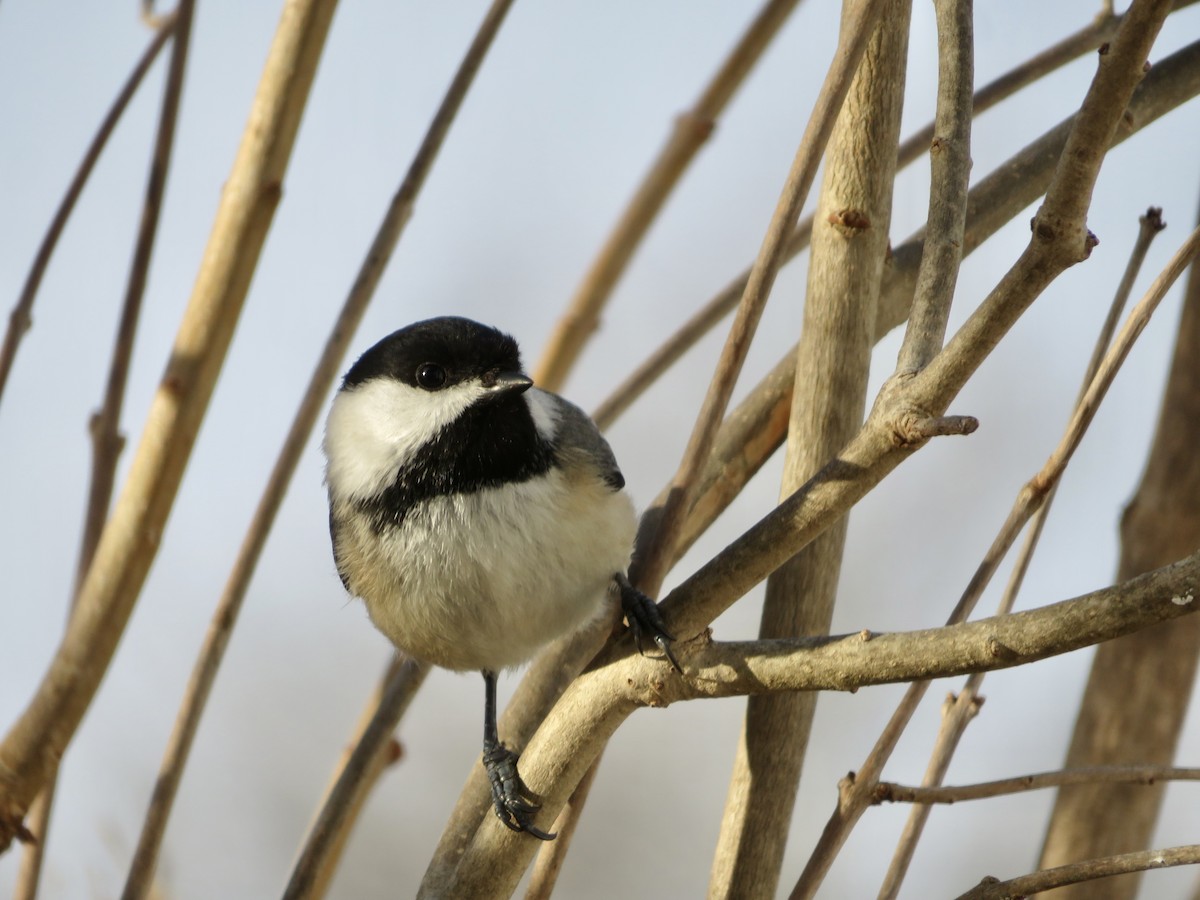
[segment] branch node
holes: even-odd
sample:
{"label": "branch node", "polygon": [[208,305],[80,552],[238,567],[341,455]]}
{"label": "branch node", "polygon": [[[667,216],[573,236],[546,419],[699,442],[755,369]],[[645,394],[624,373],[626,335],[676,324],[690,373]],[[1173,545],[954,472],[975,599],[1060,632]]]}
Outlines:
{"label": "branch node", "polygon": [[867,230],[871,227],[870,219],[864,210],[848,207],[829,214],[826,221],[848,238]]}
{"label": "branch node", "polygon": [[1014,650],[1004,644],[994,637],[988,637],[986,644],[988,654],[994,658],[1009,660],[1016,660],[1020,655]]}
{"label": "branch node", "polygon": [[892,430],[894,443],[899,447],[916,446],[935,436],[970,435],[977,430],[979,423],[975,417],[954,415],[950,416],[931,416],[920,414],[912,409],[897,416]]}
{"label": "branch node", "polygon": [[1162,217],[1163,208],[1151,206],[1147,210],[1145,214],[1139,218],[1139,224],[1156,232],[1162,231],[1168,225]]}

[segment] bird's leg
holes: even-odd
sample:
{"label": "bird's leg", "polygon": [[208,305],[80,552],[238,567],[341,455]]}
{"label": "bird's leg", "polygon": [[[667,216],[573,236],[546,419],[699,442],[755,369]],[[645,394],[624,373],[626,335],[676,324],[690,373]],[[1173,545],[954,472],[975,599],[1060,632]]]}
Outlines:
{"label": "bird's leg", "polygon": [[483,753],[482,760],[490,782],[492,799],[495,813],[506,826],[515,831],[523,831],[541,840],[553,840],[557,835],[542,831],[533,824],[532,820],[540,807],[525,800],[523,795],[526,790],[517,773],[518,755],[499,742],[496,719],[496,695],[497,677],[495,672],[482,671],[485,682],[485,703]]}
{"label": "bird's leg", "polygon": [[617,572],[614,576],[614,581],[619,591],[623,610],[634,638],[638,651],[644,655],[642,639],[644,634],[648,634],[663,653],[675,671],[682,674],[682,670],[671,649],[671,643],[676,639],[667,632],[657,605],[653,600],[632,585],[625,573]]}

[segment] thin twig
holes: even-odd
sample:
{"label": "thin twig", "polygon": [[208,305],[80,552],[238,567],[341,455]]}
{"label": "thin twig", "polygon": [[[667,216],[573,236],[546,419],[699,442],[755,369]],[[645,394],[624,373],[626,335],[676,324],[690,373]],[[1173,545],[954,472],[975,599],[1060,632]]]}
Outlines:
{"label": "thin twig", "polygon": [[32,307],[41,282],[60,237],[82,191],[100,155],[126,108],[161,50],[174,31],[177,20],[176,13],[172,12],[166,16],[111,105],[86,151],[55,213],[38,249],[17,301],[10,314],[8,327],[0,351],[0,397],[2,397],[21,340],[32,325]]}
{"label": "thin twig", "polygon": [[[880,276],[887,262],[895,170],[894,148],[899,138],[911,3],[907,0],[889,0],[860,65],[826,150],[821,191],[815,205],[822,217],[815,232],[794,371],[794,386],[779,496],[789,496],[829,460],[860,429],[866,407]],[[808,693],[750,697],[727,789],[719,836],[711,865],[708,892],[711,897],[773,896],[778,885],[800,777],[812,730],[817,696]],[[829,634],[847,531],[844,518],[768,576],[758,632],[761,639]]]}
{"label": "thin twig", "polygon": [[567,309],[557,323],[534,373],[534,380],[544,389],[558,391],[586,342],[598,326],[600,314],[633,255],[670,194],[712,132],[723,110],[796,6],[799,0],[768,0],[727,57],[691,109],[676,118],[674,129],[574,294]]}
{"label": "thin twig", "polygon": [[287,900],[317,900],[324,896],[334,873],[347,837],[371,789],[384,769],[398,758],[399,748],[392,735],[428,672],[429,665],[410,659],[394,659],[361,717],[351,744],[352,750],[344,756],[319,807],[319,811],[309,828],[283,896]]}
{"label": "thin twig", "polygon": [[[832,467],[731,546],[727,553],[681,585],[663,602],[676,621],[699,632],[706,625],[702,608],[695,617],[687,612],[692,603],[725,605],[740,596],[860,498],[904,458],[896,455],[890,432],[864,428],[864,434],[839,455],[846,463]],[[728,451],[712,461],[702,493],[696,499],[687,532],[693,538],[708,526],[782,441],[786,427],[794,365],[788,354],[727,422]],[[964,249],[968,253],[1044,192],[1076,116],[1072,116],[1035,141],[981,183],[971,201],[978,220],[968,226]],[[500,731],[522,749],[566,687],[592,657],[601,639],[580,637],[547,650],[531,667],[505,712]],[[1131,127],[1114,134],[1115,145],[1200,93],[1200,41],[1158,62],[1130,101]],[[489,808],[487,779],[477,765],[459,798],[423,880],[419,897],[443,897],[454,867]],[[921,242],[919,233],[896,250],[895,265],[884,278],[885,294],[877,319],[877,338],[903,320],[911,300]]]}
{"label": "thin twig", "polygon": [[936,0],[934,6],[937,20],[939,69],[935,122],[936,136],[931,143],[931,180],[925,240],[914,299],[897,366],[899,371],[919,371],[941,350],[962,257],[970,170],[971,103],[974,72],[973,53],[973,3],[969,0]]}
{"label": "thin twig", "polygon": [[96,693],[148,573],[238,319],[278,201],[288,160],[335,5],[334,0],[295,0],[287,5],[267,60],[245,133],[226,185],[196,282],[124,487],[105,526],[66,633],[34,697],[0,745],[0,851],[8,846],[31,802],[44,785],[53,763],[65,750]]}
{"label": "thin twig", "polygon": [[783,257],[783,250],[814,179],[828,139],[883,6],[883,0],[861,0],[852,9],[839,36],[839,42],[754,265],[681,462],[652,533],[640,544],[631,576],[642,589],[656,596],[668,569],[694,493],[695,484],[705,464]]}
{"label": "thin twig", "polygon": [[323,349],[288,432],[210,622],[169,739],[128,878],[126,896],[141,897],[149,886],[174,800],[201,717],[248,588],[270,530],[337,371],[413,209],[416,200],[467,91],[513,0],[495,0],[479,29],[379,227]]}
{"label": "thin twig", "polygon": [[[613,390],[591,416],[605,430],[624,412],[667,370],[730,312],[736,307],[749,276],[747,269],[705,304]],[[1013,94],[1110,39],[1119,25],[1121,17],[1110,12],[1099,15],[1093,23],[1005,73],[975,93],[972,102],[973,115],[979,115]],[[904,168],[928,151],[934,134],[933,122],[900,143],[897,153],[897,169]],[[784,250],[784,261],[790,261],[808,247],[814,218],[810,215],[802,219],[789,237]],[[964,255],[974,250],[977,243],[963,246]],[[1188,5],[1198,0],[1186,0]]]}
{"label": "thin twig", "polygon": [[[145,191],[142,212],[101,408],[91,417],[92,465],[83,529],[69,609],[73,614],[82,582],[92,560],[111,502],[118,460],[126,441],[120,431],[120,420],[132,351],[154,245],[172,151],[189,45],[194,5],[193,0],[180,0],[179,6],[163,20],[152,44],[169,35],[175,36],[164,87],[161,112]],[[13,900],[31,900],[36,897],[48,836],[49,823],[61,760],[58,762],[31,808],[28,827],[38,840],[25,845]],[[29,294],[30,303],[41,274],[39,270]],[[141,62],[146,63],[155,57],[148,51]],[[44,260],[39,253],[43,269],[48,257],[48,248]]]}
{"label": "thin twig", "polygon": [[[1200,613],[1200,552],[1149,574],[1074,599],[1014,614],[925,631],[893,634],[725,643],[692,642],[679,657],[690,673],[687,679],[665,677],[663,665],[632,652],[611,663],[593,668],[573,682],[522,754],[522,778],[552,820],[600,749],[627,717],[639,708],[701,698],[735,696],[774,690],[851,690],[866,684],[886,683],[1010,667],[1120,636],[1156,623]],[[498,821],[480,829],[461,860],[446,895],[481,899],[509,896],[536,849],[531,838],[504,828]]]}
{"label": "thin twig", "polygon": [[[1024,526],[1059,480],[1126,356],[1169,288],[1200,251],[1200,231],[1199,227],[1189,236],[1135,307],[1104,357],[1074,412],[1062,438],[1041,469],[1019,492],[1013,508],[947,622],[962,622],[970,615],[987,584]],[[909,721],[928,687],[927,683],[917,682],[910,686],[854,782],[840,795],[838,805],[793,893],[793,897],[809,897],[817,887],[852,828],[869,804],[869,792],[894,749],[900,733]]]}
{"label": "thin twig", "polygon": [[[1150,245],[1154,238],[1165,226],[1161,218],[1161,209],[1151,208],[1139,220],[1139,230],[1125,272],[1112,301],[1089,360],[1076,402],[1077,409],[1097,373]],[[984,674],[978,673],[970,677],[954,703],[946,712],[931,754],[924,783],[928,786],[940,784],[961,738],[981,703],[980,695]],[[1012,610],[1060,483],[1056,481],[1030,523],[996,613],[1004,614]],[[897,895],[930,812],[927,806],[913,808],[907,821],[879,895],[880,900]],[[914,685],[916,701],[923,695],[925,687]],[[986,587],[986,581],[976,577],[979,593]]]}
{"label": "thin twig", "polygon": [[1189,768],[1153,765],[1140,766],[1105,766],[1051,771],[967,785],[953,786],[907,786],[889,782],[878,782],[875,792],[875,803],[953,804],[957,802],[991,798],[1029,791],[1078,784],[1122,784],[1149,785],[1170,781],[1200,781],[1200,768]]}
{"label": "thin twig", "polygon": [[1159,850],[1150,850],[1099,858],[1040,871],[1002,882],[995,878],[986,878],[979,886],[959,896],[958,900],[1009,900],[1016,897],[1024,897],[1063,886],[1091,881],[1117,875],[1183,865],[1194,865],[1200,863],[1200,845],[1187,845]]}
{"label": "thin twig", "polygon": [[[797,152],[758,256],[687,447],[663,509],[644,520],[631,576],[645,592],[656,596],[668,569],[695,491],[696,480],[702,474],[780,265],[786,237],[790,234],[816,174],[817,167],[876,23],[887,0],[865,0],[852,11],[839,40],[839,45]],[[556,873],[561,863],[547,862],[544,872],[549,875]],[[542,852],[558,855],[565,854],[565,846]],[[571,828],[578,819],[578,813],[567,822]],[[580,797],[577,808],[581,808],[586,795]]]}

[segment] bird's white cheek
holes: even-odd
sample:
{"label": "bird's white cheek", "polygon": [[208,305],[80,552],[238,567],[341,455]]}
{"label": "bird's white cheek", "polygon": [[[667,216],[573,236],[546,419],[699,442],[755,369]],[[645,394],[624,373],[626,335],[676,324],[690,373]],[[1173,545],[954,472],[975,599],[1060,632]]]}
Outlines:
{"label": "bird's white cheek", "polygon": [[376,379],[340,392],[335,396],[326,424],[324,448],[327,459],[326,480],[333,495],[344,498],[365,498],[377,494],[392,482],[400,466],[485,393],[479,382],[466,382],[437,392],[428,392],[391,379]]}

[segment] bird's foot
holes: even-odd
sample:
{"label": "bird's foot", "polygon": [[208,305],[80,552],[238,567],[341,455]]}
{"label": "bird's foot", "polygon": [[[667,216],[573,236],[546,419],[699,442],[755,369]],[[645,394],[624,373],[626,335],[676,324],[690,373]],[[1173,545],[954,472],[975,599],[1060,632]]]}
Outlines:
{"label": "bird's foot", "polygon": [[623,609],[639,653],[645,655],[643,647],[643,636],[648,635],[660,649],[675,671],[682,674],[682,670],[671,648],[674,638],[666,629],[656,602],[633,586],[625,574],[619,573],[614,576],[615,582],[619,590]]}
{"label": "bird's foot", "polygon": [[489,779],[494,810],[498,818],[509,828],[515,831],[527,833],[540,840],[547,841],[555,839],[556,834],[544,832],[532,823],[540,806],[525,799],[526,789],[517,772],[518,754],[510,750],[502,743],[498,742],[484,748],[483,763]]}

